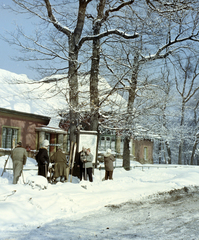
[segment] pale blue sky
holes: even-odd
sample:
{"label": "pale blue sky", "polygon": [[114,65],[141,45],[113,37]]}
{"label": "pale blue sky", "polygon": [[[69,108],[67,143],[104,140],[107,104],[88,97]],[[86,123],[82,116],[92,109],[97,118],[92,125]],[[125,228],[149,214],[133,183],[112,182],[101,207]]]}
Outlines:
{"label": "pale blue sky", "polygon": [[[11,45],[11,46],[6,42],[0,38],[0,44],[1,48],[0,55],[0,68],[3,69],[19,74],[26,74],[29,78],[34,79],[36,76],[35,72],[29,69],[28,67],[31,63],[25,62],[14,61],[10,59],[13,57],[19,56],[21,54],[19,50],[16,50],[16,47]],[[32,20],[27,18],[24,14],[18,15],[20,14],[17,15],[13,12],[8,11],[3,9],[2,6],[12,4],[12,0],[0,0],[0,35],[2,35],[6,37],[10,37],[9,36],[6,32],[11,32],[15,31],[17,25],[22,27],[26,30],[32,30],[34,26],[31,24]]]}

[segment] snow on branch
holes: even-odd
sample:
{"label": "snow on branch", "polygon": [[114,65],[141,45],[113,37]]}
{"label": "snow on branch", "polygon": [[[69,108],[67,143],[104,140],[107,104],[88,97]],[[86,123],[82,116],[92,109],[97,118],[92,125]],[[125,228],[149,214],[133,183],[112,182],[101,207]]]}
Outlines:
{"label": "snow on branch", "polygon": [[[13,0],[14,3],[18,5],[21,9],[23,9],[32,14],[35,15],[41,19],[50,23],[53,23],[56,28],[60,31],[61,31],[66,34],[69,35],[71,34],[71,31],[66,27],[61,25],[56,19],[52,12],[52,9],[49,0],[45,0],[46,6],[48,13],[48,18],[50,19],[47,19],[39,14],[34,10],[30,9],[32,8],[27,6],[29,5],[24,5],[27,4],[31,5],[31,4],[24,1],[24,4],[23,1]],[[12,11],[17,11],[14,9],[12,9]]]}
{"label": "snow on branch", "polygon": [[126,39],[134,39],[139,37],[139,35],[140,34],[136,33],[133,35],[126,34],[125,32],[115,29],[111,29],[113,30],[109,30],[96,35],[83,37],[80,41],[78,46],[79,50],[85,41],[90,41],[96,39],[100,39],[107,36],[114,34],[122,37]]}
{"label": "snow on branch", "polygon": [[135,0],[130,0],[132,1],[123,2],[118,6],[116,8],[112,8],[108,9],[105,13],[105,16],[108,16],[109,14],[109,12],[114,12],[118,11],[125,6],[130,5],[133,3],[134,3]]}
{"label": "snow on branch", "polygon": [[[153,2],[156,2],[156,5],[152,3],[152,1],[150,0],[146,0],[146,2],[150,9],[151,9],[161,14],[165,13],[178,12],[180,11],[192,9],[191,4],[194,2],[192,1],[186,1],[188,2],[182,1],[178,1],[170,2],[166,1],[156,0]],[[160,8],[164,8],[166,10],[161,10]],[[158,3],[158,7],[157,5]]]}
{"label": "snow on branch", "polygon": [[184,38],[178,39],[180,38],[176,37],[175,40],[169,42],[160,48],[158,50],[154,55],[151,55],[147,57],[142,56],[142,58],[140,62],[142,62],[154,60],[158,59],[165,58],[173,52],[175,51],[174,49],[169,51],[167,51],[163,54],[160,54],[165,50],[167,50],[167,48],[175,44],[187,41],[195,41],[199,42],[199,39],[196,39],[197,36],[199,36],[199,32],[198,32],[195,34]]}
{"label": "snow on branch", "polygon": [[44,0],[46,5],[47,10],[49,19],[50,19],[53,24],[58,30],[62,32],[68,36],[72,35],[71,34],[71,32],[67,27],[63,27],[56,19],[53,13],[52,12],[52,8],[50,3],[49,0]]}

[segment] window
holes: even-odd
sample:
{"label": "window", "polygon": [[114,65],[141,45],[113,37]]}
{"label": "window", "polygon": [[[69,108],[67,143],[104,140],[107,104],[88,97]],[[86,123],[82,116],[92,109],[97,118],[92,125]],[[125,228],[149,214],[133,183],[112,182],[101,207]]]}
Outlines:
{"label": "window", "polygon": [[105,146],[105,137],[103,136],[100,137],[99,146],[98,147],[100,151],[103,150],[104,150]]}
{"label": "window", "polygon": [[105,150],[108,148],[111,148],[111,139],[108,135],[106,138],[106,142],[105,145],[106,149]]}
{"label": "window", "polygon": [[46,138],[49,142],[50,144],[50,133],[45,133],[45,140]]}
{"label": "window", "polygon": [[147,160],[148,158],[148,151],[147,147],[144,147],[144,160]]}
{"label": "window", "polygon": [[15,147],[15,146],[18,141],[18,139],[19,129],[15,128],[3,127],[2,142],[2,147],[5,148],[11,148]]}
{"label": "window", "polygon": [[114,152],[116,148],[116,145],[115,136],[112,136],[111,139],[111,148]]}
{"label": "window", "polygon": [[106,140],[110,142],[110,137],[106,137]]}

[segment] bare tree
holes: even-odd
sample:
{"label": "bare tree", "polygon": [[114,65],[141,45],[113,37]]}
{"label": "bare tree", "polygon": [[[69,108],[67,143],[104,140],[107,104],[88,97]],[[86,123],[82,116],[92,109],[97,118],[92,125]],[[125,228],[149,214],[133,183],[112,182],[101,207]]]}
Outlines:
{"label": "bare tree", "polygon": [[[93,40],[92,53],[91,69],[90,80],[90,97],[91,119],[91,129],[93,130],[97,130],[98,128],[99,114],[99,110],[100,104],[99,102],[98,83],[100,59],[100,40],[103,38],[114,34],[126,39],[133,39],[138,37],[138,34],[128,35],[116,29],[108,34],[104,35],[104,33],[99,33],[101,32],[101,28],[105,29],[103,26],[104,23],[109,22],[109,18],[111,14],[119,11],[126,6],[128,6],[134,3],[134,0],[128,1],[120,3],[115,7],[115,1],[113,5],[113,6],[106,0],[100,0],[97,6],[97,17],[93,19],[93,35],[96,36]],[[111,16],[111,21],[113,21],[114,16],[115,15]],[[105,7],[107,8],[105,12]],[[122,16],[120,19],[121,19],[122,22]]]}
{"label": "bare tree", "polygon": [[[191,157],[190,164],[193,165],[194,165],[194,161],[197,150],[197,148],[199,140],[199,127],[198,129],[199,122],[198,111],[199,105],[199,101],[196,101],[194,109],[194,126],[196,126],[195,129],[195,140],[193,145]],[[199,95],[197,92],[196,94],[196,99],[198,99],[198,95]]]}
{"label": "bare tree", "polygon": [[[93,15],[88,13],[89,11],[93,13],[96,9],[88,8],[90,2],[96,2],[93,0],[78,0],[79,4],[74,4],[76,3],[71,4],[70,1],[64,1],[57,3],[49,0],[39,1],[12,0],[19,7],[18,11],[31,14],[44,22],[47,28],[55,28],[51,30],[52,36],[49,37],[50,46],[47,40],[43,41],[46,37],[40,38],[44,35],[43,30],[41,34],[36,33],[35,38],[27,36],[21,31],[19,30],[17,36],[13,35],[11,43],[15,44],[30,53],[34,52],[35,53],[34,57],[30,57],[29,60],[47,60],[52,61],[52,65],[57,60],[66,64],[63,68],[53,68],[55,73],[62,72],[68,69],[68,79],[70,90],[69,98],[70,110],[70,140],[76,142],[76,137],[75,133],[76,127],[76,121],[78,118],[77,111],[78,113],[78,69],[82,66],[78,59],[80,51],[84,43],[88,41],[94,41],[94,45],[103,37],[114,34],[128,38],[136,38],[138,34],[128,35],[121,31],[116,29],[108,29],[107,26],[101,34],[97,28],[109,17],[109,12],[119,11],[120,8],[126,5],[126,3],[118,3],[118,1],[114,1],[113,5],[117,6],[113,11],[111,8],[106,11],[106,15],[103,15],[103,19],[101,19],[104,6],[102,8],[102,10],[98,9],[98,15],[95,24],[94,35],[87,29],[85,22]],[[67,4],[71,9],[75,5],[76,14],[70,14],[67,8]],[[95,74],[95,80],[91,82],[91,92],[93,89],[92,84],[95,84],[97,74]],[[96,98],[91,96],[91,101],[95,104]],[[27,41],[22,42],[20,39],[22,35]],[[93,54],[96,55],[97,48],[94,46]],[[100,4],[105,5],[106,1],[101,1]],[[132,3],[135,1],[127,1],[127,5]],[[29,47],[31,42],[34,47]],[[92,60],[95,61],[95,55]],[[37,57],[41,54],[41,58]],[[48,70],[52,70],[51,66]],[[17,9],[13,9],[12,10],[17,11]]]}
{"label": "bare tree", "polygon": [[[96,5],[97,2],[93,0],[79,0],[78,3],[70,3],[70,1],[64,1],[59,2],[47,0],[42,1],[34,0],[29,1],[21,0],[12,0],[20,9],[12,9],[24,13],[28,13],[44,22],[45,26],[40,33],[37,32],[34,37],[25,35],[20,29],[17,35],[13,35],[12,42],[27,52],[30,56],[29,60],[45,60],[51,63],[49,69],[53,74],[68,72],[69,91],[70,123],[70,140],[75,141],[76,120],[78,119],[77,113],[79,109],[78,97],[79,93],[78,86],[78,70],[82,68],[84,56],[79,55],[87,42],[93,41],[92,72],[90,90],[93,93],[90,99],[93,117],[92,121],[93,123],[92,128],[96,130],[98,110],[100,106],[97,89],[98,84],[99,62],[102,45],[99,41],[104,38],[103,53],[110,42],[114,42],[117,50],[122,38],[122,46],[126,44],[125,39],[133,39],[138,37],[134,29],[141,33],[139,41],[147,39],[148,43],[143,43],[137,48],[132,48],[131,54],[134,56],[129,59],[129,50],[127,52],[125,63],[122,58],[114,59],[106,55],[104,60],[109,70],[113,72],[108,62],[113,61],[119,69],[121,64],[124,70],[122,76],[116,78],[117,82],[110,93],[115,92],[119,85],[123,87],[128,93],[127,117],[123,116],[123,121],[120,123],[125,123],[126,129],[132,119],[135,103],[135,98],[138,90],[137,86],[139,73],[141,67],[149,62],[153,62],[170,56],[184,47],[192,47],[187,45],[182,46],[183,43],[192,42],[197,43],[198,39],[197,21],[198,17],[196,10],[198,5],[198,1],[178,1],[174,0],[166,1],[153,0],[131,1],[101,1]],[[126,138],[126,147],[124,151],[127,155],[127,161],[124,165],[127,170],[129,167],[129,138]],[[169,35],[169,41],[165,42],[165,36],[161,38],[163,26],[167,26],[166,34]],[[120,12],[127,5],[132,7],[131,12]],[[131,34],[126,34],[125,23],[130,30],[127,31]],[[92,2],[97,9],[89,7]],[[26,41],[21,41],[21,36],[25,37]],[[126,77],[127,80],[126,85],[122,80]],[[149,40],[154,32],[153,41]],[[190,16],[192,19],[191,24],[188,20]],[[118,11],[118,14],[113,15],[111,14]],[[157,26],[157,20],[160,24],[160,27]],[[47,35],[43,32],[47,30]]]}
{"label": "bare tree", "polygon": [[[23,35],[28,42],[25,41],[21,42],[19,35],[15,36],[13,34],[13,43],[21,47],[28,52],[33,52],[37,54],[32,58],[30,56],[29,60],[33,59],[38,60],[40,55],[42,59],[51,61],[59,59],[62,61],[65,61],[65,65],[64,69],[56,69],[55,71],[56,73],[60,71],[68,68],[68,79],[70,90],[70,95],[69,99],[70,107],[70,117],[71,121],[70,132],[70,141],[76,141],[74,132],[76,128],[75,124],[76,116],[76,110],[78,107],[78,82],[77,71],[80,66],[78,59],[78,55],[81,47],[84,41],[81,37],[84,26],[86,12],[88,5],[92,0],[86,0],[88,1],[80,0],[79,5],[77,9],[77,16],[73,25],[68,24],[67,17],[68,14],[64,14],[63,9],[59,8],[65,6],[64,1],[56,5],[52,5],[50,0],[38,1],[24,1],[12,0],[19,7],[19,11],[27,13],[37,17],[45,23],[47,27],[47,29],[53,26],[55,30],[54,31],[53,37],[49,37],[50,45],[48,45],[48,41],[43,41],[44,36],[42,40],[41,36],[44,35],[43,31],[40,35],[37,33],[35,34],[35,38],[27,36],[21,32],[17,33]],[[63,40],[59,42],[60,36],[69,41],[63,41]],[[32,42],[33,47],[29,47]],[[55,34],[58,38],[56,40]]]}
{"label": "bare tree", "polygon": [[[146,12],[145,17],[138,18],[142,24],[140,26],[144,25],[144,28],[138,30],[140,36],[139,41],[142,42],[135,47],[131,46],[131,50],[126,51],[126,67],[122,59],[110,58],[110,56],[105,57],[110,60],[109,61],[117,62],[117,67],[122,65],[131,73],[131,77],[128,80],[127,84],[123,87],[128,90],[128,102],[126,116],[126,126],[132,125],[132,117],[134,114],[134,108],[136,108],[135,101],[138,89],[138,78],[140,70],[145,65],[147,66],[149,62],[155,62],[160,63],[161,59],[170,58],[177,53],[188,50],[197,52],[193,48],[194,43],[198,42],[199,33],[197,28],[198,16],[197,12],[194,12],[193,5],[194,3],[189,1],[183,2],[170,1],[166,3],[161,1],[145,1],[152,11]],[[130,169],[130,163],[129,146],[130,136],[126,134],[124,145],[124,151],[123,164],[126,169]],[[187,20],[191,17],[193,22],[188,24]],[[166,34],[161,33],[164,25],[164,31]],[[149,37],[152,37],[153,41],[149,41]],[[132,52],[134,53],[132,59],[130,56]],[[157,27],[157,21],[159,21],[159,27]],[[145,19],[145,25],[142,23]],[[195,4],[199,4],[196,1]],[[110,69],[110,63],[108,67]],[[129,127],[125,128],[129,130]],[[149,30],[146,28],[149,27]]]}
{"label": "bare tree", "polygon": [[[181,100],[181,107],[180,126],[180,130],[181,128],[180,135],[179,153],[178,158],[178,164],[182,164],[182,155],[185,138],[186,131],[184,131],[184,128],[187,129],[187,127],[185,124],[186,105],[188,104],[190,100],[195,97],[196,94],[199,90],[199,86],[197,82],[199,76],[198,65],[199,61],[197,59],[197,62],[193,64],[191,60],[191,57],[189,57],[184,61],[180,59],[178,61],[179,69],[178,71],[179,75],[176,74],[175,78],[176,88]],[[193,60],[195,61],[194,57]]]}

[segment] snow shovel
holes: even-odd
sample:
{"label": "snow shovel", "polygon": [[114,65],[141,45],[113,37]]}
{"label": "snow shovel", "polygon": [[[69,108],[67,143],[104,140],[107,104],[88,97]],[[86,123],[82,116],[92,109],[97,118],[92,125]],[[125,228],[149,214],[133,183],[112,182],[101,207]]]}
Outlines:
{"label": "snow shovel", "polygon": [[9,159],[10,155],[9,155],[5,162],[3,172],[2,170],[1,178],[6,170],[6,166]]}
{"label": "snow shovel", "polygon": [[71,175],[70,182],[72,182],[72,178],[74,165],[75,158],[76,152],[76,143],[74,143],[74,147],[72,156],[72,160],[71,171]]}

